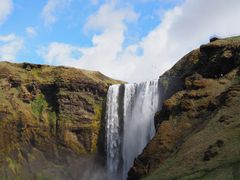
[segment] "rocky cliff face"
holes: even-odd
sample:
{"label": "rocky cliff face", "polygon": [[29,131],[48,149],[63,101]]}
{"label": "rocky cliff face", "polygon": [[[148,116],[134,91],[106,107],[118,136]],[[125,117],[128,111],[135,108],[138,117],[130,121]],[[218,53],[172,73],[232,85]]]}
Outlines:
{"label": "rocky cliff face", "polygon": [[216,40],[208,44],[202,46],[198,49],[193,51],[181,59],[171,70],[167,72],[160,78],[163,86],[164,92],[163,96],[167,99],[164,103],[161,111],[155,115],[156,134],[144,150],[142,154],[135,159],[134,165],[129,172],[129,179],[139,179],[145,177],[148,179],[229,179],[239,178],[240,176],[240,108],[240,38],[237,37],[220,40]]}
{"label": "rocky cliff face", "polygon": [[[54,67],[30,64],[26,63],[20,64],[13,64],[1,61],[0,66],[0,174],[0,178],[13,179],[41,179],[45,178],[56,179],[76,179],[80,177],[84,178],[84,170],[89,169],[96,166],[95,160],[99,154],[104,154],[104,123],[103,118],[104,106],[107,90],[109,85],[120,82],[111,79],[98,72],[94,72],[62,67]],[[97,162],[101,161],[98,158]]]}

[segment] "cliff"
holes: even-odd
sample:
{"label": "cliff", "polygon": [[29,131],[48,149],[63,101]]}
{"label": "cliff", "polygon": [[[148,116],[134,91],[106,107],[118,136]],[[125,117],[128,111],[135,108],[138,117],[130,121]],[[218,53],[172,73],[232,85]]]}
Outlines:
{"label": "cliff", "polygon": [[[109,85],[120,82],[109,78],[98,72],[80,70],[72,68],[37,65],[25,63],[21,64],[14,64],[6,62],[1,62],[0,65],[0,170],[0,179],[76,179],[78,176],[84,178],[84,173],[89,173],[90,167],[97,168],[100,172],[100,166],[98,167],[97,163],[101,162],[100,155],[104,155],[104,143],[105,139],[104,130],[104,103]],[[94,173],[98,173],[95,169]]]}
{"label": "cliff", "polygon": [[155,118],[156,134],[143,151],[134,161],[134,165],[128,173],[128,179],[138,179],[142,178],[151,179],[232,179],[240,177],[240,108],[240,37],[233,37],[225,39],[213,39],[212,42],[202,46],[183,57],[173,68],[160,77],[162,87],[164,102],[161,111],[156,113]]}

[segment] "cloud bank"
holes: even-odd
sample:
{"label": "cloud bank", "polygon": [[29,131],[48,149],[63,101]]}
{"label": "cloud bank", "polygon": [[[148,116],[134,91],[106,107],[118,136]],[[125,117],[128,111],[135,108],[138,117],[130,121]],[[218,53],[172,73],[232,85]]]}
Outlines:
{"label": "cloud bank", "polygon": [[240,25],[238,21],[240,17],[240,0],[193,0],[187,0],[179,6],[165,12],[159,25],[139,41],[134,44],[125,46],[127,28],[129,23],[137,21],[138,15],[132,8],[128,7],[122,8],[118,8],[113,1],[102,5],[96,13],[89,17],[85,26],[86,30],[97,32],[92,38],[92,47],[86,47],[76,46],[59,42],[52,42],[46,47],[42,49],[41,54],[47,63],[58,65],[64,65],[100,71],[111,77],[131,82],[138,82],[158,78],[158,76],[168,69],[181,57],[192,49],[197,47],[201,44],[207,42],[210,36],[216,35],[224,37],[240,33]]}

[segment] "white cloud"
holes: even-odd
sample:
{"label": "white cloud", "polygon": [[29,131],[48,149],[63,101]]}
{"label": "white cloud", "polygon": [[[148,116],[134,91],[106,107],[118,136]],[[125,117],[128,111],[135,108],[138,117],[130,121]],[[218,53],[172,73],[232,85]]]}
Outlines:
{"label": "white cloud", "polygon": [[[93,36],[92,40],[93,46],[88,48],[79,47],[61,43],[51,43],[42,54],[46,62],[96,70],[98,70],[111,77],[129,81],[140,81],[154,79],[169,68],[180,58],[192,49],[207,41],[211,35],[216,34],[223,37],[236,34],[240,32],[240,24],[236,22],[240,19],[240,1],[238,0],[210,0],[186,0],[183,4],[170,10],[166,11],[159,25],[154,29],[145,37],[135,44],[124,48],[125,34],[127,28],[126,21],[134,21],[137,17],[136,13],[131,8],[120,9],[116,8],[114,3],[106,4],[100,7],[99,11],[95,14],[91,16],[86,24],[86,29],[97,30],[101,30],[101,33]],[[76,51],[81,56],[75,56]]]}
{"label": "white cloud", "polygon": [[10,14],[11,14],[13,7],[13,5],[12,0],[0,0],[0,25],[5,22],[5,21]]}
{"label": "white cloud", "polygon": [[23,39],[19,37],[14,34],[11,34],[7,35],[0,35],[0,61],[15,61],[18,53],[23,47],[24,43]]}
{"label": "white cloud", "polygon": [[33,27],[30,26],[25,29],[25,30],[29,37],[33,37],[37,35],[37,30]]}
{"label": "white cloud", "polygon": [[57,20],[56,13],[70,5],[71,0],[48,0],[42,11],[42,14],[41,14],[43,18],[44,22],[46,26],[50,25],[56,22]]}
{"label": "white cloud", "polygon": [[[49,63],[82,67],[88,69],[92,69],[101,71],[105,73],[109,70],[107,69],[113,67],[118,67],[119,70],[114,73],[119,74],[120,69],[125,70],[125,66],[122,66],[122,61],[114,61],[123,50],[122,45],[124,41],[124,32],[127,28],[125,24],[126,20],[128,22],[133,21],[137,19],[137,15],[131,8],[121,9],[115,9],[115,4],[113,3],[102,5],[97,13],[91,16],[86,24],[85,29],[90,30],[99,30],[103,32],[99,35],[95,35],[92,39],[93,46],[89,48],[79,47],[74,46],[66,44],[54,42],[49,45],[47,49],[41,51],[43,58]],[[80,56],[75,57],[75,54],[80,54]],[[127,60],[124,64],[128,64]]]}
{"label": "white cloud", "polygon": [[[66,64],[66,59],[69,59],[67,60],[73,63],[75,63],[77,62],[76,55],[82,54],[81,53],[81,49],[77,47],[70,45],[67,44],[54,42],[55,43],[51,43],[47,49],[45,48],[39,50],[39,54],[43,55],[45,59],[47,59],[49,64],[59,64],[63,65]],[[46,54],[44,53],[47,52]]]}
{"label": "white cloud", "polygon": [[137,20],[138,16],[133,10],[129,7],[122,9],[117,9],[115,8],[115,4],[116,3],[112,2],[108,4],[102,5],[97,13],[93,15],[88,18],[88,22],[86,23],[85,28],[92,30],[96,29],[97,30],[115,29],[116,30],[124,30],[125,26],[124,22],[129,22]]}

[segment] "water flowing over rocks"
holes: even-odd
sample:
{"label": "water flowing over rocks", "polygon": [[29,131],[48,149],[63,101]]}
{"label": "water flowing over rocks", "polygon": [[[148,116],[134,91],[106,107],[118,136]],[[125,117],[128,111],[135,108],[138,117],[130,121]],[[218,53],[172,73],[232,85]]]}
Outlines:
{"label": "water flowing over rocks", "polygon": [[159,82],[158,80],[141,83],[137,84],[112,85],[109,89],[107,97],[106,125],[107,145],[107,163],[108,169],[111,174],[111,178],[118,177],[121,179],[126,179],[128,171],[133,164],[134,158],[141,153],[143,149],[151,138],[155,135],[154,121],[154,117],[155,113],[159,109],[161,102],[160,94],[161,92]]}

